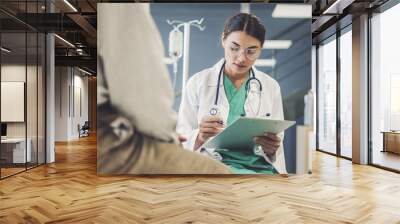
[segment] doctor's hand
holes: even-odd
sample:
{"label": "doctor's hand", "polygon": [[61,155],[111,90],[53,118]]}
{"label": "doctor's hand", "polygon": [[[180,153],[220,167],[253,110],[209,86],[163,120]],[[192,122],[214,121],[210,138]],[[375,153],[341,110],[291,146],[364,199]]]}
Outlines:
{"label": "doctor's hand", "polygon": [[257,144],[261,146],[266,155],[270,156],[274,155],[280,146],[281,144],[281,139],[275,134],[267,133],[262,136],[260,136],[254,137],[253,141]]}
{"label": "doctor's hand", "polygon": [[197,137],[195,145],[195,149],[197,149],[205,142],[210,138],[216,135],[222,131],[224,127],[223,122],[219,117],[215,116],[204,116],[199,126],[199,133]]}

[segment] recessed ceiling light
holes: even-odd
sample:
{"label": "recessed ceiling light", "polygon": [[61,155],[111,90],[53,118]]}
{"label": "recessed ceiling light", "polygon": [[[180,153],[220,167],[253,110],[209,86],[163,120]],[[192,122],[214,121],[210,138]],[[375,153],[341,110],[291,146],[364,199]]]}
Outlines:
{"label": "recessed ceiling light", "polygon": [[12,51],[4,47],[1,47],[1,51],[3,51],[7,53],[10,53]]}
{"label": "recessed ceiling light", "polygon": [[274,18],[311,18],[312,16],[312,10],[311,5],[307,4],[277,4],[272,14],[273,19]]}
{"label": "recessed ceiling light", "polygon": [[343,9],[345,8],[354,2],[354,0],[337,0],[327,8],[322,14],[341,14],[343,13]]}
{"label": "recessed ceiling light", "polygon": [[75,48],[75,45],[74,45],[70,42],[60,36],[56,34],[53,35],[68,45],[74,48]]}
{"label": "recessed ceiling light", "polygon": [[80,70],[82,72],[91,76],[93,74],[91,73],[90,73],[87,71],[78,67],[77,66],[78,70]]}
{"label": "recessed ceiling light", "polygon": [[259,59],[255,61],[255,66],[264,67],[274,67],[276,64],[276,59]]}
{"label": "recessed ceiling light", "polygon": [[291,47],[292,43],[292,41],[290,40],[266,40],[263,45],[263,48],[266,49],[287,49]]}
{"label": "recessed ceiling light", "polygon": [[78,10],[69,2],[67,1],[69,0],[64,0],[64,1],[74,12],[78,12]]}

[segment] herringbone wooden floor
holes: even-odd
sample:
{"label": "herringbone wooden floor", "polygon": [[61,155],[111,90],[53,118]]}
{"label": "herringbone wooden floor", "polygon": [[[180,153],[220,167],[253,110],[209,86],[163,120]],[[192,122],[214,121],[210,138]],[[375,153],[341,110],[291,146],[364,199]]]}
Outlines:
{"label": "herringbone wooden floor", "polygon": [[0,181],[0,223],[172,223],[374,223],[400,223],[400,175],[367,166],[352,165],[350,161],[340,159],[321,153],[315,153],[314,173],[310,175],[284,177],[276,176],[253,176],[217,177],[213,176],[97,177],[96,172],[96,143],[94,137],[66,144],[56,144],[56,163],[40,167],[7,179]]}

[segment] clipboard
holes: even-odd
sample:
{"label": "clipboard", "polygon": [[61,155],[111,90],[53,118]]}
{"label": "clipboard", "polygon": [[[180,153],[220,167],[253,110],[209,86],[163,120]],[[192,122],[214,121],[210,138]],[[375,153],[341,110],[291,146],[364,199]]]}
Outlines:
{"label": "clipboard", "polygon": [[281,120],[276,120],[264,118],[258,118],[240,117],[229,126],[225,128],[222,132],[212,138],[208,139],[200,148],[208,148],[231,149],[251,149],[255,144],[253,141],[253,137],[262,135],[267,132],[270,133],[277,134],[282,132],[296,123],[295,121]]}

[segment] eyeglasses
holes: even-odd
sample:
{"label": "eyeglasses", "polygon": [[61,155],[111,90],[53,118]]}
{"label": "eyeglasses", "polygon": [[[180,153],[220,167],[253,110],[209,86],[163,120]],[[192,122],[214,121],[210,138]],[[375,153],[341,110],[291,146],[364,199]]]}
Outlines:
{"label": "eyeglasses", "polygon": [[[243,51],[247,59],[252,60],[256,60],[259,56],[261,52],[262,51],[258,48],[244,48]],[[230,52],[230,53],[234,55],[235,56],[239,56],[241,51],[241,47],[233,45],[232,45],[228,48]]]}

